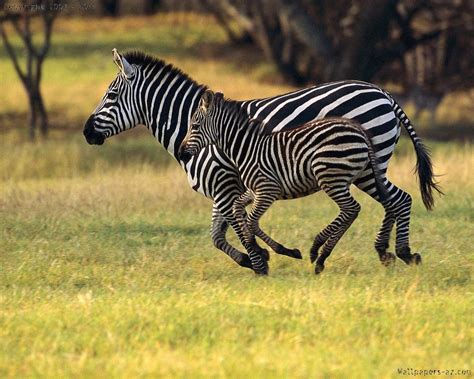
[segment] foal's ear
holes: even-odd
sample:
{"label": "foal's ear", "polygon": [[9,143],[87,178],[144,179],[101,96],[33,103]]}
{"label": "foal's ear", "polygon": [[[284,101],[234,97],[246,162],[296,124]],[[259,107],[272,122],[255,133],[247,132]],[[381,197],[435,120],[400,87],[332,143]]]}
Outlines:
{"label": "foal's ear", "polygon": [[114,48],[112,51],[113,53],[113,58],[114,62],[127,79],[128,79],[132,78],[133,74],[133,69],[131,65],[129,63],[123,56],[118,53],[117,49]]}
{"label": "foal's ear", "polygon": [[200,101],[200,108],[205,112],[207,112],[214,101],[215,95],[216,95],[213,91],[209,90],[206,90],[203,94]]}

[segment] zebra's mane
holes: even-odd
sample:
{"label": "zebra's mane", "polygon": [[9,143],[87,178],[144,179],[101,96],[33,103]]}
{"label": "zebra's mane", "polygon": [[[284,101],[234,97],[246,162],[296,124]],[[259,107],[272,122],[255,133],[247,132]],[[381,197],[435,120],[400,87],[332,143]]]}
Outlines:
{"label": "zebra's mane", "polygon": [[208,88],[207,87],[198,83],[187,74],[180,69],[168,63],[163,60],[152,55],[139,50],[129,50],[124,53],[123,56],[128,62],[128,63],[143,67],[144,68],[150,66],[162,68],[162,66],[165,70],[165,73],[170,72],[181,77],[186,80],[191,82],[194,84],[204,88]]}
{"label": "zebra's mane", "polygon": [[254,128],[258,128],[259,132],[263,134],[272,134],[267,131],[264,125],[263,121],[251,117],[248,113],[246,109],[241,106],[241,102],[227,98],[218,99],[221,105],[219,106],[223,107],[224,111],[229,112],[232,117],[235,117],[235,119],[240,126],[244,124]]}

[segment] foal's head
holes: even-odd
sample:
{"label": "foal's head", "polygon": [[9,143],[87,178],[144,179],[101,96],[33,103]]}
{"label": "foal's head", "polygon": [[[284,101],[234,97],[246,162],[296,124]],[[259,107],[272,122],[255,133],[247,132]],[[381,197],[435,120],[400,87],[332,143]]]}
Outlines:
{"label": "foal's head", "polygon": [[186,162],[193,156],[197,154],[208,145],[216,143],[217,137],[219,132],[218,128],[222,122],[223,113],[221,111],[221,106],[224,101],[223,94],[218,92],[216,93],[210,90],[206,90],[202,96],[199,105],[191,118],[187,134],[182,143],[179,150],[179,158]]}

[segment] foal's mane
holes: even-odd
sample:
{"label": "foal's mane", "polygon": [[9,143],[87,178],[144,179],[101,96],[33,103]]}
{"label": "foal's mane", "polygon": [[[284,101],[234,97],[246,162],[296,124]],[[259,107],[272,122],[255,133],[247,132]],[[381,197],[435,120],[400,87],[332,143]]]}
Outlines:
{"label": "foal's mane", "polygon": [[234,100],[227,98],[218,98],[217,101],[219,106],[223,107],[224,111],[229,112],[232,117],[235,117],[238,123],[248,123],[249,127],[258,128],[260,132],[266,135],[272,133],[267,131],[262,120],[251,117],[248,113],[245,108],[241,106],[242,102]]}

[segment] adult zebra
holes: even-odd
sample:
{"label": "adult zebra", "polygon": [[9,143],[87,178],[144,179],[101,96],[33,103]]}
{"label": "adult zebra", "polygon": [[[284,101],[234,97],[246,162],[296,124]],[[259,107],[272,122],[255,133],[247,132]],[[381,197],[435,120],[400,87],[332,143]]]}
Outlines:
{"label": "adult zebra", "polygon": [[[113,49],[114,61],[120,70],[117,76],[111,83],[101,101],[84,126],[84,135],[89,144],[103,144],[105,139],[141,124],[145,125],[155,137],[178,161],[185,169],[192,188],[213,200],[211,236],[215,246],[223,251],[243,267],[252,267],[247,255],[237,250],[228,243],[225,236],[229,223],[237,232],[239,228],[232,213],[232,202],[245,191],[235,168],[229,160],[212,145],[188,162],[179,161],[178,149],[187,132],[189,121],[206,87],[197,83],[181,71],[159,59],[137,51],[128,52],[123,56]],[[383,176],[400,134],[400,122],[406,128],[414,145],[417,156],[417,167],[423,201],[428,210],[433,206],[433,189],[438,190],[433,180],[432,165],[428,154],[403,111],[388,93],[369,83],[353,81],[341,81],[316,86],[269,98],[245,101],[240,103],[252,117],[261,119],[268,129],[275,131],[292,128],[309,121],[327,116],[341,116],[357,120],[371,137]],[[396,254],[408,264],[414,259],[410,251],[408,238],[411,203],[411,196],[383,177],[392,199],[385,207],[385,217],[375,243],[375,247],[382,262],[390,262],[394,256],[387,252],[389,236],[393,225],[397,223]],[[373,196],[375,192],[375,183],[372,173],[367,171],[353,183]],[[262,233],[256,234],[278,253],[297,256],[299,252],[285,248]]]}
{"label": "adult zebra", "polygon": [[[322,190],[339,206],[340,214],[315,237],[310,256],[312,262],[316,261],[315,274],[323,272],[325,262],[339,240],[357,217],[361,206],[351,195],[349,188],[353,180],[367,168],[373,172],[377,191],[374,197],[383,204],[389,196],[383,184],[370,140],[365,131],[355,121],[342,118],[324,118],[304,124],[300,127],[275,133],[264,129],[259,121],[251,120],[246,112],[237,102],[224,99],[222,93],[217,93],[207,90],[203,95],[199,106],[191,120],[191,125],[179,151],[180,158],[191,157],[200,152],[202,148],[212,144],[229,157],[238,169],[244,184],[254,196],[254,205],[247,219],[245,215],[245,203],[237,199],[233,205],[235,215],[242,230],[242,241],[249,254],[253,266],[258,274],[268,274],[268,265],[256,251],[255,233],[259,220],[274,202],[285,197],[295,198]],[[248,144],[250,149],[242,150],[241,143],[244,139]]]}

